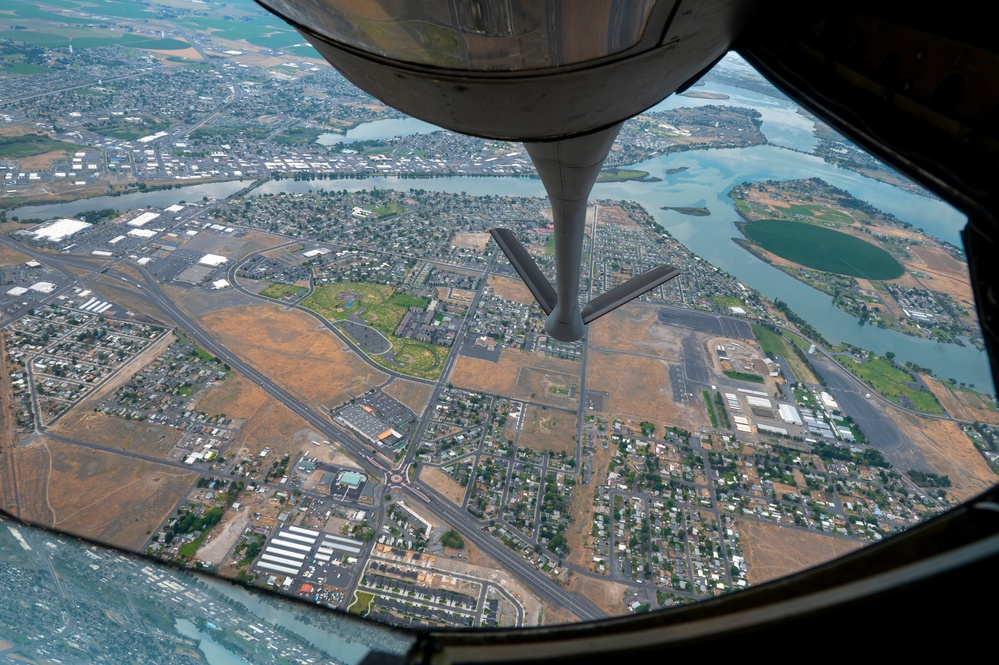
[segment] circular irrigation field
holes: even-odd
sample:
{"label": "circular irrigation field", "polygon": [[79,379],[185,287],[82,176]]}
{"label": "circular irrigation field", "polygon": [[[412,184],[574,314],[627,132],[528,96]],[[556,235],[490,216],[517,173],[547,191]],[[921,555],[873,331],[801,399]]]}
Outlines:
{"label": "circular irrigation field", "polygon": [[904,274],[904,267],[882,248],[853,236],[835,230],[804,223],[781,220],[760,220],[743,225],[744,234],[766,250],[790,261],[817,270],[873,280],[891,280]]}

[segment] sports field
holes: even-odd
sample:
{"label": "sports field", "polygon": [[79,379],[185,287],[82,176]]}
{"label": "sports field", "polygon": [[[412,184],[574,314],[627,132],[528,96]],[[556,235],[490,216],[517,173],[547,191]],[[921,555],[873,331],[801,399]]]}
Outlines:
{"label": "sports field", "polygon": [[904,268],[888,252],[873,244],[844,233],[810,224],[778,220],[761,220],[744,225],[743,233],[765,249],[783,258],[807,267],[828,272],[873,280],[888,280],[897,278],[904,273]]}

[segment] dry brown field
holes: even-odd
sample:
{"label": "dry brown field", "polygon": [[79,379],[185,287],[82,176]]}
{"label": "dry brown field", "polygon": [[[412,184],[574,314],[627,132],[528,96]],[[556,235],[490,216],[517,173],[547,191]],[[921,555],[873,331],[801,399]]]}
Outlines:
{"label": "dry brown field", "polygon": [[918,416],[892,408],[886,410],[890,417],[932,466],[935,473],[948,476],[952,484],[946,493],[963,501],[995,485],[997,477],[978,450],[955,422]]}
{"label": "dry brown field", "polygon": [[167,460],[172,449],[182,437],[183,433],[179,430],[166,426],[145,422],[134,421],[93,411],[94,402],[86,401],[71,411],[68,416],[61,419],[51,431],[62,436],[121,450],[155,457]]}
{"label": "dry brown field", "polygon": [[224,414],[228,417],[246,420],[229,448],[236,453],[246,450],[245,454],[255,458],[263,448],[270,448],[275,456],[287,455],[295,456],[305,445],[311,450],[310,442],[314,440],[321,441],[325,438],[310,427],[306,422],[285,406],[271,397],[245,378],[236,376],[207,392],[198,402],[196,408],[209,414]]}
{"label": "dry brown field", "polygon": [[949,385],[921,373],[920,376],[940,402],[950,416],[956,419],[972,422],[977,421],[999,425],[999,414],[990,398],[979,393],[973,393],[951,388]]}
{"label": "dry brown field", "polygon": [[577,424],[577,414],[547,409],[535,406],[527,406],[523,415],[523,422],[517,444],[539,452],[551,451],[555,453],[564,452],[568,455],[575,455]]}
{"label": "dry brown field", "polygon": [[200,322],[232,352],[237,354],[301,400],[315,408],[338,405],[386,381],[387,375],[372,368],[349,351],[341,340],[323,327],[311,315],[272,304],[231,307],[200,316]]}
{"label": "dry brown field", "polygon": [[488,284],[492,289],[494,294],[503,299],[526,305],[532,305],[536,300],[522,280],[498,276],[494,276],[489,277]]}
{"label": "dry brown field", "polygon": [[420,480],[442,494],[453,503],[458,506],[462,505],[466,489],[440,469],[435,467],[423,466],[419,472],[419,476]]}
{"label": "dry brown field", "polygon": [[757,584],[806,569],[860,548],[862,543],[846,539],[747,520],[736,519],[736,525],[739,532],[747,567],[747,578],[750,584]]}
{"label": "dry brown field", "polygon": [[491,236],[489,233],[477,232],[479,233],[458,232],[453,237],[450,243],[452,247],[473,249],[481,253],[485,251]]}
{"label": "dry brown field", "polygon": [[549,604],[544,607],[542,619],[540,624],[545,626],[569,624],[581,622],[579,617],[567,609],[559,605],[553,604]]}
{"label": "dry brown field", "polygon": [[433,392],[433,385],[397,378],[383,388],[384,392],[396,399],[412,410],[418,416],[422,415]]}
{"label": "dry brown field", "polygon": [[504,348],[498,363],[460,355],[451,375],[451,383],[457,387],[529,401],[540,402],[555,406],[575,408],[579,400],[556,395],[551,392],[552,387],[572,385],[579,386],[581,363],[525,352],[517,349]]}
{"label": "dry brown field", "polygon": [[603,412],[614,418],[630,419],[636,423],[648,420],[661,427],[663,423],[691,430],[707,424],[707,413],[695,403],[687,405],[677,405],[672,402],[667,363],[658,359],[609,353],[591,350],[587,356],[587,390],[607,392],[603,402]]}
{"label": "dry brown field", "polygon": [[[142,49],[145,51],[159,55],[165,60],[171,56],[177,56],[194,61],[199,61],[203,59],[199,52],[191,46],[190,48],[179,50],[170,50]],[[173,63],[178,65],[183,63]]]}
{"label": "dry brown field", "polygon": [[575,573],[571,578],[567,587],[569,591],[579,594],[588,599],[592,602],[609,616],[619,616],[627,613],[627,608],[624,602],[624,594],[629,588],[623,584],[606,580],[596,579]]}
{"label": "dry brown field", "polygon": [[18,160],[20,165],[21,170],[26,171],[47,170],[56,163],[65,159],[70,152],[67,150],[56,150],[41,154],[23,157]]}
{"label": "dry brown field", "polygon": [[920,283],[926,288],[949,295],[962,306],[974,311],[975,307],[967,265],[955,259],[943,249],[931,246],[911,246],[910,251],[916,259],[905,261],[906,269],[913,270],[929,275],[929,279],[919,278]]}
{"label": "dry brown field", "polygon": [[632,352],[675,360],[679,358],[680,344],[683,334],[677,329],[657,324],[658,306],[641,303],[630,303],[593,322],[589,327],[589,338],[591,346],[605,349]]}
{"label": "dry brown field", "polygon": [[18,451],[18,483],[23,519],[130,550],[141,548],[149,533],[168,517],[175,505],[194,484],[199,474],[148,462],[39,437]]}

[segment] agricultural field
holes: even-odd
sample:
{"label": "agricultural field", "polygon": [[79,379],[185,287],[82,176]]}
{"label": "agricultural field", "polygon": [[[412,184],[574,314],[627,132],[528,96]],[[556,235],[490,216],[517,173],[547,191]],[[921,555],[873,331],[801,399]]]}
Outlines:
{"label": "agricultural field", "polygon": [[744,224],[742,228],[745,235],[764,249],[794,263],[818,270],[872,280],[889,280],[897,278],[904,274],[904,268],[888,252],[873,244],[841,232],[809,224],[782,220],[765,219]]}
{"label": "agricultural field", "polygon": [[384,367],[420,378],[437,379],[448,353],[447,348],[412,339],[397,337],[394,333],[409,307],[427,307],[426,299],[396,292],[392,286],[364,283],[342,282],[318,286],[314,293],[300,304],[330,321],[343,320],[355,315],[385,337],[392,345],[391,351],[381,354],[368,354],[371,358]]}

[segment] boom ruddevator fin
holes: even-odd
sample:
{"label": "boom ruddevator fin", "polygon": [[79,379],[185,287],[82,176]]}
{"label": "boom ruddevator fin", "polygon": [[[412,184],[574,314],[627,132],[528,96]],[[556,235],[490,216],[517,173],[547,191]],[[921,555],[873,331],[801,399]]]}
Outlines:
{"label": "boom ruddevator fin", "polygon": [[670,265],[663,265],[636,276],[601,295],[594,298],[585,306],[581,312],[584,324],[587,324],[623,305],[650,290],[672,279],[680,274],[680,270]]}
{"label": "boom ruddevator fin", "polygon": [[[531,257],[526,249],[516,238],[510,229],[502,228],[493,228],[490,233],[529,289],[546,315],[553,311],[557,303],[557,293]],[[680,270],[670,265],[663,265],[634,277],[592,300],[583,308],[581,313],[584,324],[588,324],[650,290],[672,279],[680,274]]]}
{"label": "boom ruddevator fin", "polygon": [[516,238],[510,229],[500,228],[494,228],[489,231],[512,265],[534,296],[539,305],[546,315],[552,314],[557,302],[557,295],[553,287],[524,247]]}

